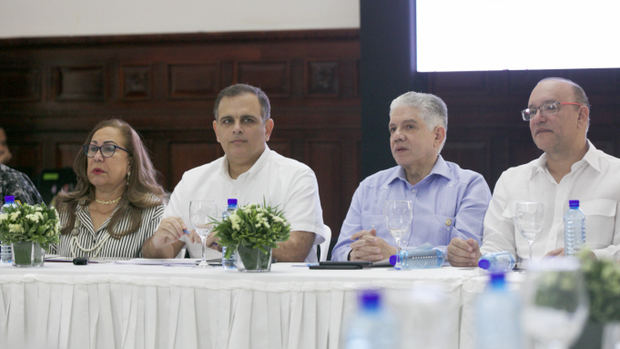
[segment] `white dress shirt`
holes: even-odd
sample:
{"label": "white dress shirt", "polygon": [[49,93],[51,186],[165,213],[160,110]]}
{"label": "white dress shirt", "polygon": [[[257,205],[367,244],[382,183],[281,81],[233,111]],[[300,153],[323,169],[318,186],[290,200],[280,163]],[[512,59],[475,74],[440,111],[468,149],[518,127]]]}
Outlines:
{"label": "white dress shirt", "polygon": [[515,201],[535,201],[542,202],[544,206],[544,222],[542,232],[536,236],[533,245],[533,259],[540,258],[553,249],[564,247],[564,228],[563,217],[568,208],[568,200],[579,200],[581,209],[586,217],[586,245],[599,257],[612,257],[620,248],[620,224],[617,220],[620,215],[620,160],[597,149],[588,141],[588,150],[582,159],[573,164],[569,173],[557,183],[546,167],[546,154],[526,164],[508,169],[500,177],[495,187],[492,199],[484,220],[483,244],[481,248],[481,253],[508,251],[523,259],[528,259],[528,242],[515,230],[513,222]]}
{"label": "white dress shirt", "polygon": [[[316,262],[316,245],[331,238],[330,230],[323,222],[317,181],[314,172],[306,165],[293,159],[287,158],[267,147],[251,168],[236,179],[231,178],[228,171],[228,164],[225,156],[208,163],[185,172],[181,180],[175,188],[164,213],[164,217],[176,216],[181,217],[187,226],[191,227],[189,216],[189,201],[194,200],[212,200],[221,207],[221,211],[225,211],[228,198],[237,198],[239,206],[250,204],[261,204],[265,201],[268,206],[276,206],[283,211],[285,217],[291,225],[291,231],[305,231],[315,233],[314,243],[306,259],[307,262]],[[194,249],[190,248],[190,254],[194,254]]]}

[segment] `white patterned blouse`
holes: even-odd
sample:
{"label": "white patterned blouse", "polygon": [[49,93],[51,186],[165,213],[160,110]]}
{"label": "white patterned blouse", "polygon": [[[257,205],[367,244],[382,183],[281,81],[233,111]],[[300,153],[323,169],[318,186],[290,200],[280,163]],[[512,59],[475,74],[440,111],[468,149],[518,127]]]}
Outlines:
{"label": "white patterned blouse", "polygon": [[[72,233],[60,236],[60,242],[52,252],[62,256],[71,257],[105,258],[124,259],[142,257],[142,245],[157,229],[164,211],[164,206],[160,205],[149,208],[143,210],[141,224],[137,230],[118,239],[111,237],[108,232],[109,217],[96,232],[87,206],[77,205],[75,214],[76,218]],[[68,212],[60,214],[61,228],[68,219]],[[121,229],[129,225],[129,219],[126,215],[119,224]]]}

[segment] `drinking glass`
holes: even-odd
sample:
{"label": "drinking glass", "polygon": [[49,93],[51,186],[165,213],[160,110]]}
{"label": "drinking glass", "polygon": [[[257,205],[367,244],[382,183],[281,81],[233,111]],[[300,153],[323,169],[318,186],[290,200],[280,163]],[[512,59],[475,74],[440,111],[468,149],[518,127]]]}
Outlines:
{"label": "drinking glass", "polygon": [[516,228],[523,237],[527,240],[529,248],[529,258],[528,263],[532,261],[532,246],[535,239],[536,235],[540,233],[542,229],[544,214],[544,207],[542,203],[538,202],[518,201],[515,205],[514,223]]}
{"label": "drinking glass", "polygon": [[[387,227],[396,243],[398,257],[401,253],[401,251],[406,245],[406,241],[403,240],[410,228],[412,220],[412,202],[409,200],[389,200],[384,207],[384,214]],[[400,258],[395,268],[400,269]]]}
{"label": "drinking glass", "polygon": [[548,348],[568,348],[578,337],[584,325],[588,315],[588,298],[582,274],[579,267],[579,261],[574,257],[555,257],[541,260],[531,264],[527,272],[524,287],[524,306],[522,320],[522,324],[525,331],[534,341],[537,348],[541,347]]}
{"label": "drinking glass", "polygon": [[218,213],[217,205],[212,200],[194,200],[190,202],[189,211],[190,221],[201,239],[202,251],[202,259],[198,267],[207,267],[208,265],[206,258],[206,248],[207,250],[206,241],[207,237],[213,228],[213,222]]}

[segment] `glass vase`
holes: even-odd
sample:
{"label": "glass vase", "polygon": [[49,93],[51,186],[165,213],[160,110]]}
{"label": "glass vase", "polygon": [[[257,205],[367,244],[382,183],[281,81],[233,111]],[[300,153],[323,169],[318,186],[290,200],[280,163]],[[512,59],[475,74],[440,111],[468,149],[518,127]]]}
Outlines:
{"label": "glass vase", "polygon": [[12,262],[13,266],[20,267],[37,267],[42,266],[44,262],[44,258],[45,254],[43,248],[37,243],[29,241],[25,241],[21,242],[17,242],[12,244]]}
{"label": "glass vase", "polygon": [[238,270],[244,272],[266,272],[270,271],[271,263],[272,251],[270,247],[267,247],[263,249],[239,246],[236,252],[238,256],[236,264]]}

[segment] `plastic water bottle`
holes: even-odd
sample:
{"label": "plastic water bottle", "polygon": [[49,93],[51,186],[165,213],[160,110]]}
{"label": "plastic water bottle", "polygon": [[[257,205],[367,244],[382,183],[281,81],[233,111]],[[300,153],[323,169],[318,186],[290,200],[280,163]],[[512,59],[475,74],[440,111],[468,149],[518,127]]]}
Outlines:
{"label": "plastic water bottle", "polygon": [[[12,251],[11,244],[2,242],[0,245],[0,259],[1,263],[12,263]],[[0,212],[4,212],[6,207],[14,206],[16,205],[14,196],[8,195],[4,197],[4,203],[0,211]]]}
{"label": "plastic water bottle", "polygon": [[[222,247],[222,266],[226,269],[230,270],[235,269],[235,262],[236,262],[234,254],[229,258],[226,258],[225,255],[226,251],[226,247]],[[227,201],[227,208],[222,214],[222,218],[223,220],[230,216],[237,208],[237,199],[233,198],[229,198]]]}
{"label": "plastic water bottle", "polygon": [[390,264],[395,266],[400,262],[401,269],[406,269],[438,268],[444,263],[445,255],[441,250],[435,248],[425,249],[416,248],[416,249],[408,249],[401,250],[399,255],[392,255],[389,259]]}
{"label": "plastic water bottle", "polygon": [[574,255],[582,248],[586,241],[585,220],[585,215],[579,208],[579,200],[569,200],[569,209],[564,216],[564,243],[565,241],[564,251],[565,255]]}
{"label": "plastic water bottle", "polygon": [[489,253],[481,256],[478,262],[478,266],[483,269],[487,270],[491,272],[508,272],[515,268],[516,263],[515,259],[512,254],[506,251],[500,251],[502,252]]}
{"label": "plastic water bottle", "polygon": [[516,293],[509,290],[506,284],[505,277],[503,273],[490,274],[490,282],[484,292],[477,297],[475,305],[475,315],[476,343],[475,348],[480,349],[500,348],[507,349],[518,349],[522,348],[523,334],[521,330],[520,299]]}
{"label": "plastic water bottle", "polygon": [[378,290],[366,290],[359,293],[358,304],[358,310],[354,317],[350,317],[345,335],[345,343],[344,348],[349,349],[393,348],[398,348],[398,338],[394,319],[384,307],[382,303],[381,294]]}

